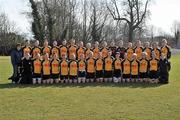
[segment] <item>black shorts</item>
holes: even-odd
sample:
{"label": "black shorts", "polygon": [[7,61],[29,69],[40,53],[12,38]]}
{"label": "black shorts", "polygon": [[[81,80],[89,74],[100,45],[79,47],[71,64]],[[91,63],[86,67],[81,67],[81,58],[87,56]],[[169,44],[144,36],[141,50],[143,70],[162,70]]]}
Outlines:
{"label": "black shorts", "polygon": [[50,79],[51,76],[49,75],[43,75],[42,78],[44,80]]}
{"label": "black shorts", "polygon": [[121,77],[121,70],[114,70],[114,72],[113,76],[117,78]]}
{"label": "black shorts", "polygon": [[77,81],[77,76],[73,76],[71,75],[70,74],[69,79],[74,80],[76,79]]}
{"label": "black shorts", "polygon": [[104,78],[112,78],[113,72],[111,71],[105,71],[104,74]]}
{"label": "black shorts", "polygon": [[131,78],[131,75],[129,74],[123,74],[122,77],[126,79],[129,78]]}
{"label": "black shorts", "polygon": [[78,77],[83,78],[81,77],[86,77],[86,72],[84,71],[79,71],[78,73]]}
{"label": "black shorts", "polygon": [[140,78],[148,78],[148,73],[140,73]]}
{"label": "black shorts", "polygon": [[133,79],[139,78],[138,75],[131,75],[131,78],[135,78]]}
{"label": "black shorts", "polygon": [[103,74],[104,74],[102,70],[100,71],[96,71],[96,78],[103,78]]}
{"label": "black shorts", "polygon": [[61,75],[60,78],[62,80],[68,79],[68,75]]}
{"label": "black shorts", "polygon": [[95,73],[87,73],[87,74],[86,78],[89,79],[94,79],[95,77]]}
{"label": "black shorts", "polygon": [[61,76],[58,74],[52,74],[51,77],[53,79],[57,79]]}
{"label": "black shorts", "polygon": [[152,79],[157,79],[158,77],[158,72],[156,71],[150,71],[149,73],[149,77]]}
{"label": "black shorts", "polygon": [[33,78],[41,78],[41,74],[33,73]]}

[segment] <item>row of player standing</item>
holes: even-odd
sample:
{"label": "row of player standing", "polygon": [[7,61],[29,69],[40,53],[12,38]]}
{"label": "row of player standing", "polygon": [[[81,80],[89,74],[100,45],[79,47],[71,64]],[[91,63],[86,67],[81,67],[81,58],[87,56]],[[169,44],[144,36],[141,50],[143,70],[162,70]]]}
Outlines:
{"label": "row of player standing", "polygon": [[103,58],[107,57],[109,49],[110,50],[112,51],[112,56],[115,57],[115,53],[118,52],[120,53],[120,58],[124,59],[124,54],[127,53],[127,57],[130,61],[134,52],[135,53],[137,54],[137,59],[141,59],[142,55],[142,52],[146,52],[147,54],[147,58],[148,60],[151,59],[152,55],[152,50],[155,54],[157,59],[160,59],[161,54],[165,56],[168,59],[170,59],[171,55],[170,47],[167,45],[167,41],[165,40],[166,39],[162,40],[162,47],[160,47],[158,46],[158,42],[154,42],[150,48],[150,42],[145,42],[144,47],[142,45],[140,40],[137,41],[135,47],[133,47],[133,45],[130,41],[128,44],[127,48],[124,47],[123,41],[119,41],[118,44],[118,46],[116,46],[114,41],[111,42],[109,46],[107,46],[107,42],[103,41],[100,49],[99,44],[99,42],[95,42],[93,48],[91,44],[92,43],[87,43],[85,47],[84,48],[84,44],[81,40],[78,44],[79,45],[74,44],[76,43],[74,39],[70,40],[70,45],[67,45],[67,43],[65,39],[60,46],[57,45],[57,41],[55,41],[54,40],[52,48],[51,45],[50,47],[47,40],[44,41],[44,46],[42,47],[39,46],[39,41],[35,41],[34,45],[31,49],[29,41],[27,41],[25,46],[22,49],[23,55],[23,57],[25,53],[29,53],[32,57],[33,58],[38,54],[44,55],[44,54],[48,53],[52,58],[53,54],[57,54],[59,58],[62,58],[62,55],[65,54],[69,60],[73,54],[75,55],[77,60],[79,59],[81,54],[84,54],[86,59],[90,51],[94,52],[93,53],[93,57],[96,59],[98,55],[99,52],[101,52]]}

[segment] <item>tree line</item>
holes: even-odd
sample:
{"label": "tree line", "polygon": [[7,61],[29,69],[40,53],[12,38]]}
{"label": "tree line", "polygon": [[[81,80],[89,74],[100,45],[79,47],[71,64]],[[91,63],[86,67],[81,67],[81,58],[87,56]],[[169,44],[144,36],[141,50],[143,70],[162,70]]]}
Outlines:
{"label": "tree line", "polygon": [[90,41],[97,41],[123,39],[129,41],[133,41],[143,36],[143,31],[145,24],[147,18],[148,20],[149,12],[149,6],[150,0],[134,0],[123,0],[119,1],[115,0],[106,1],[102,0],[40,0],[42,1],[29,0],[32,9],[31,16],[33,20],[32,25],[32,29],[34,36],[34,38],[39,40],[42,42],[45,37],[51,40],[57,40],[61,41],[64,39],[68,39],[74,38],[78,40],[81,40],[85,42]]}

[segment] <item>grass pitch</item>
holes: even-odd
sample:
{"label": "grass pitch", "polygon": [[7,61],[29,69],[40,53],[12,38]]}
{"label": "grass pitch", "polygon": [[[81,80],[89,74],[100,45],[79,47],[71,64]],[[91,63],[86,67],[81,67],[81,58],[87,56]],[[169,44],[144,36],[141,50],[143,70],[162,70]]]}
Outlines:
{"label": "grass pitch", "polygon": [[96,84],[74,85],[40,85],[42,86],[36,85],[35,86],[29,85],[12,85],[7,79],[11,74],[12,69],[10,63],[9,57],[0,57],[0,120],[66,120],[180,120],[180,56],[178,55],[172,57],[171,61],[172,65],[172,69],[170,73],[170,84],[166,85],[140,84],[122,84],[118,85],[114,84]]}

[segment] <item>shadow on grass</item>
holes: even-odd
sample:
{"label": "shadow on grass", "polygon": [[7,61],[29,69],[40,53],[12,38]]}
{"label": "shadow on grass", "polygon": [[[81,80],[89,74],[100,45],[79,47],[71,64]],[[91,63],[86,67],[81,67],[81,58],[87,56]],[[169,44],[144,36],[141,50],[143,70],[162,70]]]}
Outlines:
{"label": "shadow on grass", "polygon": [[121,88],[156,88],[164,85],[162,84],[156,84],[140,83],[117,83],[119,84],[111,83],[93,83],[77,84],[60,84],[44,85],[23,85],[17,84],[7,83],[3,83],[5,84],[0,84],[0,89],[4,89],[19,88],[46,88],[46,87],[51,88],[51,87],[54,88],[84,88],[89,87],[93,88],[98,87],[109,87],[114,88],[112,87]]}

